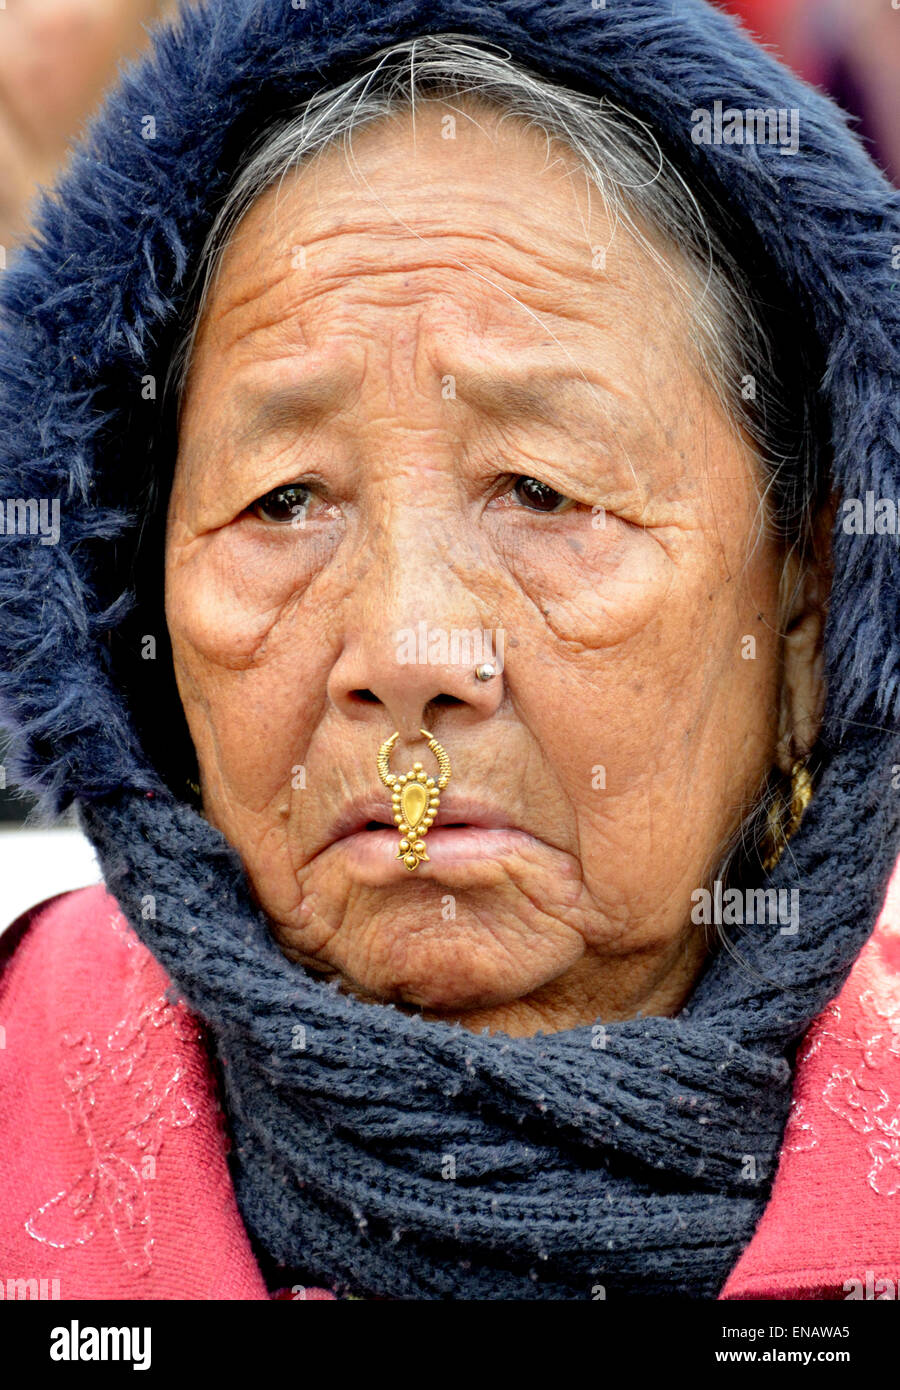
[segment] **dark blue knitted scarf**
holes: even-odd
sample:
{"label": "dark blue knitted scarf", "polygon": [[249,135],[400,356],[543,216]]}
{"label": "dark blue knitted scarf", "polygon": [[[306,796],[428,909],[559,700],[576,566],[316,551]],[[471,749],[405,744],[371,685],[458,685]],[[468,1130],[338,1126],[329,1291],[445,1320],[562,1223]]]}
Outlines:
{"label": "dark blue knitted scarf", "polygon": [[[144,940],[210,1026],[219,1057],[234,1140],[233,1169],[240,1212],[263,1251],[299,1278],[352,1292],[407,1298],[567,1298],[674,1293],[715,1296],[752,1234],[770,1189],[790,1098],[789,1046],[836,990],[871,927],[873,903],[865,846],[871,809],[865,778],[847,783],[831,772],[819,794],[841,810],[846,857],[835,863],[832,829],[811,806],[790,867],[772,882],[800,884],[803,930],[795,937],[768,926],[740,942],[744,965],[720,953],[678,1018],[648,1018],[524,1039],[480,1035],[346,996],[287,961],[252,903],[237,856],[202,819],[174,801],[144,794],[86,808],[85,827],[101,855],[107,883]],[[828,886],[810,887],[809,869],[829,862]],[[147,895],[153,895],[155,918],[144,920]]]}
{"label": "dark blue knitted scarf", "polygon": [[[19,776],[53,811],[77,801],[112,890],[132,924],[210,1031],[234,1139],[232,1165],[240,1210],[264,1258],[305,1279],[360,1294],[407,1298],[580,1298],[667,1293],[715,1296],[752,1235],[770,1191],[790,1098],[792,1051],[811,1020],[838,991],[873,926],[898,843],[898,802],[891,771],[900,761],[900,562],[896,537],[834,534],[834,580],[826,640],[828,703],[820,744],[824,769],[812,806],[769,886],[800,890],[800,932],[789,936],[777,926],[745,929],[739,955],[718,953],[677,1018],[646,1018],[525,1039],[480,1035],[351,998],[286,961],[257,909],[236,854],[193,808],[174,796],[138,731],[118,648],[132,602],[131,556],[144,523],[136,481],[159,454],[147,376],[161,381],[191,270],[221,195],[254,132],[274,111],[350,74],[352,63],[392,40],[449,29],[495,41],[522,63],[589,92],[606,92],[652,124],[679,160],[755,237],[823,352],[821,464],[844,496],[900,496],[898,404],[900,203],[826,100],[799,83],[701,0],[618,0],[594,11],[587,0],[440,0],[314,0],[296,11],[283,0],[217,0],[196,10],[124,79],[38,216],[38,232],[0,280],[0,496],[63,499],[60,544],[7,535],[0,547],[0,695]],[[801,151],[692,144],[691,112],[722,99],[738,107],[800,108]],[[144,139],[146,113],[156,114],[157,139]]]}

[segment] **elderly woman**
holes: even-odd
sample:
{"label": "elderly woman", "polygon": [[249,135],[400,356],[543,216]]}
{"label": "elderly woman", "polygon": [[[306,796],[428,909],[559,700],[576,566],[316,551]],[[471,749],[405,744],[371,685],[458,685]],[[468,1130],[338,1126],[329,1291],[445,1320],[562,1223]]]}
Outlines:
{"label": "elderly woman", "polygon": [[[426,4],[297,6],[258,0],[187,11],[113,95],[2,283],[3,496],[36,504],[1,540],[3,695],[21,779],[56,812],[76,802],[108,885],[55,899],[6,934],[0,1141],[10,1161],[0,1201],[0,1272],[56,1280],[63,1298],[313,1297],[591,1299],[644,1295],[854,1297],[900,1276],[900,936],[881,907],[898,846],[898,551],[885,506],[900,494],[896,400],[899,202],[827,100],[803,86],[701,0],[485,5],[447,0],[437,27]],[[41,500],[59,500],[58,544],[42,522]]]}

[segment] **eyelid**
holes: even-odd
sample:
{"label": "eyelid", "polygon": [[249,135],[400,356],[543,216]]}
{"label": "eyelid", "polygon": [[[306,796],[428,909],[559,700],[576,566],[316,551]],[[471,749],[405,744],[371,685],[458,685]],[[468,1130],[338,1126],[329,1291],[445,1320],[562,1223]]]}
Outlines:
{"label": "eyelid", "polygon": [[519,499],[515,499],[514,505],[519,509],[536,515],[555,516],[561,515],[580,505],[585,505],[569,495],[560,491],[552,484],[534,474],[515,473],[507,472],[500,481],[501,490],[495,493],[495,500],[501,500],[515,496],[515,488],[518,483],[528,480],[536,482],[556,493],[565,505],[558,506],[555,510],[542,512],[539,508],[530,507]]}
{"label": "eyelid", "polygon": [[293,489],[301,489],[308,494],[303,503],[297,503],[291,504],[293,514],[293,507],[307,505],[313,494],[311,487],[305,482],[293,481],[277,485],[255,499],[246,509],[247,513],[274,525],[283,524],[289,524],[292,518],[284,518],[277,521],[262,517],[261,512],[267,500],[280,493],[286,493]]}
{"label": "eyelid", "polygon": [[281,491],[291,488],[303,488],[311,492],[324,497],[328,495],[328,486],[324,478],[318,472],[309,472],[295,477],[291,477],[275,482],[248,505],[253,505],[275,492]]}

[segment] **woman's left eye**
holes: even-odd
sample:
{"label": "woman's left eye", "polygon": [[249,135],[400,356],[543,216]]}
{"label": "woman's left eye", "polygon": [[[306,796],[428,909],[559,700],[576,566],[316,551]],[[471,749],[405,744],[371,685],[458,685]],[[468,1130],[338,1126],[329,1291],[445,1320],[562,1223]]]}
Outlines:
{"label": "woman's left eye", "polygon": [[548,485],[530,476],[522,476],[517,479],[512,490],[523,504],[529,509],[544,512],[556,512],[566,510],[574,504],[573,500],[560,493]]}
{"label": "woman's left eye", "polygon": [[260,519],[269,522],[279,524],[291,523],[298,517],[302,516],[308,504],[311,490],[303,484],[289,484],[272,490],[253,503],[248,510]]}

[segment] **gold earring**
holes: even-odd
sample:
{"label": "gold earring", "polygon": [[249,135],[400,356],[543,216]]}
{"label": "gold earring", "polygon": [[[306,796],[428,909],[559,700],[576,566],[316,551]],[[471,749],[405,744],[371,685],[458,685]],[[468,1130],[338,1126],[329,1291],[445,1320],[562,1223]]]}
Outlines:
{"label": "gold earring", "polygon": [[414,762],[409,772],[398,776],[390,772],[389,763],[391,751],[400,734],[397,730],[381,745],[377,757],[377,768],[381,780],[392,792],[393,818],[401,837],[396,858],[402,859],[408,870],[414,871],[420,862],[428,860],[424,838],[433,823],[440,801],[440,792],[451,779],[450,761],[445,751],[427,730],[420,729],[438,763],[439,775],[436,779],[427,775],[421,762]]}
{"label": "gold earring", "polygon": [[799,828],[802,819],[812,797],[812,779],[805,761],[798,760],[793,764],[791,772],[791,793],[789,803],[780,789],[767,813],[767,839],[770,851],[763,861],[763,867],[767,872],[774,868],[781,857],[788,842]]}

